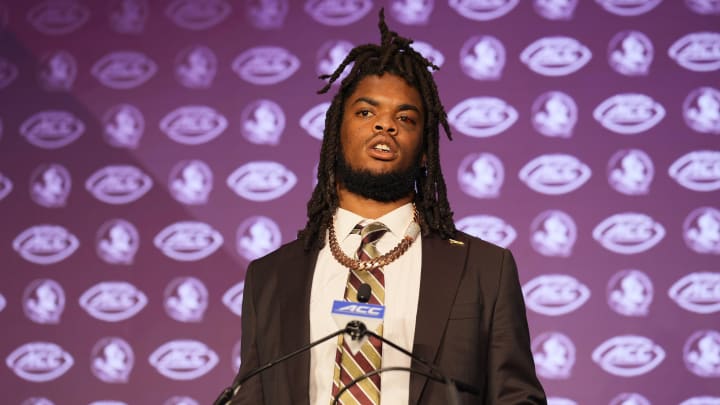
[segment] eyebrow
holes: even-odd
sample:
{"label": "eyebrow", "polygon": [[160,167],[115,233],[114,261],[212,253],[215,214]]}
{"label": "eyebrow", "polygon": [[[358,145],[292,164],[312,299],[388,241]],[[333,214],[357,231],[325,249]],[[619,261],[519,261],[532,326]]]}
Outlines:
{"label": "eyebrow", "polygon": [[[376,107],[380,104],[378,101],[368,97],[361,96],[356,99],[353,103],[353,105],[363,102],[371,105]],[[415,112],[420,113],[419,108],[414,105],[410,104],[402,104],[398,106],[398,111],[406,111],[410,110]]]}

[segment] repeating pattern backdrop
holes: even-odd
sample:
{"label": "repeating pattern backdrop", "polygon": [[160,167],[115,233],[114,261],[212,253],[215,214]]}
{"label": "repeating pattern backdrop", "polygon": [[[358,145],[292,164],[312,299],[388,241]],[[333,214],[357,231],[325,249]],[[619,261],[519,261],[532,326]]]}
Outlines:
{"label": "repeating pattern backdrop", "polygon": [[331,96],[314,94],[323,85],[315,76],[331,71],[353,45],[378,41],[377,12],[384,5],[391,28],[416,40],[415,47],[442,68],[435,75],[453,128],[454,142],[443,141],[443,164],[458,227],[514,251],[519,262],[538,372],[554,404],[720,404],[720,3],[716,0],[460,0],[372,1],[208,0],[20,1],[0,2],[0,346],[3,404],[197,404],[210,402],[237,371],[244,272],[248,262],[293,239],[304,223],[306,202],[314,184],[324,114]]}

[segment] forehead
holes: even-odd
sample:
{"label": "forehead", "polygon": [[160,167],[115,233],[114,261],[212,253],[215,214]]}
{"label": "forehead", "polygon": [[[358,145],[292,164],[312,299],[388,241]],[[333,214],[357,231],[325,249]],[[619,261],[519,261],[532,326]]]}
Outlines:
{"label": "forehead", "polygon": [[359,81],[355,89],[345,102],[353,104],[359,97],[367,97],[379,102],[397,105],[408,104],[415,106],[421,111],[423,106],[421,98],[417,89],[409,85],[403,78],[393,74],[386,73],[381,76],[375,75],[370,75],[363,78]]}

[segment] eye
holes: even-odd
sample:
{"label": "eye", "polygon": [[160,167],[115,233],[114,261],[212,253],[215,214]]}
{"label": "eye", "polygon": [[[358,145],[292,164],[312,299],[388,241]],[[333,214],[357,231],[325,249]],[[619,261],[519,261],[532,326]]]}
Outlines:
{"label": "eye", "polygon": [[402,115],[397,118],[402,122],[411,124],[415,124],[416,122],[416,121],[413,117],[406,115]]}
{"label": "eye", "polygon": [[367,117],[371,116],[372,112],[371,111],[366,109],[363,109],[356,112],[356,115],[360,117]]}

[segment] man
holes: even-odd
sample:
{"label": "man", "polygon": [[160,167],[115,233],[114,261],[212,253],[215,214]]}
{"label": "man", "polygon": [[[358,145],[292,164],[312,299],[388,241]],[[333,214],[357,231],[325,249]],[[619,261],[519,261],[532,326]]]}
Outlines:
{"label": "man", "polygon": [[[318,172],[318,183],[308,204],[308,221],[297,240],[250,264],[246,275],[242,319],[242,365],[239,376],[340,329],[330,316],[333,300],[357,301],[362,283],[371,286],[370,302],[385,305],[384,323],[375,332],[437,366],[445,376],[476,386],[481,395],[462,394],[460,399],[467,404],[546,404],[545,394],[535,375],[524,305],[514,261],[509,251],[455,230],[439,160],[439,126],[450,138],[450,129],[429,68],[438,69],[410,47],[411,41],[389,31],[380,12],[381,45],[363,45],[352,50],[320,91],[325,93],[348,65],[353,65],[328,110]],[[411,367],[428,373],[428,369],[374,337],[354,344],[347,335],[324,342],[245,381],[232,404],[326,404],[355,378],[380,367]],[[339,397],[342,404],[436,404],[446,401],[446,386],[416,373],[388,372],[367,378]]]}

